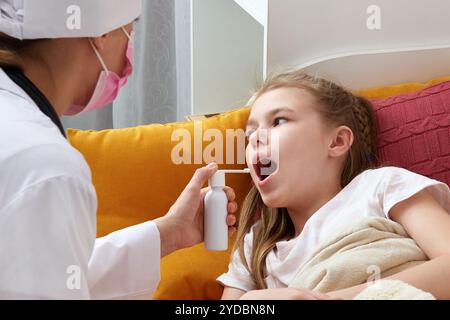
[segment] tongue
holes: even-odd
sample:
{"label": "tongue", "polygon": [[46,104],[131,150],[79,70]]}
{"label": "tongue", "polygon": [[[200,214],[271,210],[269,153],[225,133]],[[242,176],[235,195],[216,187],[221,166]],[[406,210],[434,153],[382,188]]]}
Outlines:
{"label": "tongue", "polygon": [[271,174],[275,172],[276,168],[276,166],[273,162],[269,161],[269,163],[265,164],[260,163],[260,176],[264,179],[271,175]]}

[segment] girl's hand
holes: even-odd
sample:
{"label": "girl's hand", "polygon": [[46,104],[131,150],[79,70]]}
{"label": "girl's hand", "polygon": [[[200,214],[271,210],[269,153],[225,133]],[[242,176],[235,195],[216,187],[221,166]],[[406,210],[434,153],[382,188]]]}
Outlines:
{"label": "girl's hand", "polygon": [[[210,188],[202,188],[208,180],[218,169],[217,164],[213,163],[205,167],[197,170],[191,180],[178,199],[170,209],[168,214],[165,217],[155,220],[161,235],[161,256],[164,256],[176,250],[192,246],[202,242],[204,237],[203,232],[204,210],[204,197]],[[232,188],[226,187],[223,189],[227,195],[228,201],[228,212],[227,223],[230,227],[230,233],[235,231],[236,218],[233,214],[238,210],[238,206],[235,201],[235,194]]]}
{"label": "girl's hand", "polygon": [[306,289],[298,288],[277,288],[275,289],[254,290],[246,293],[239,299],[244,300],[333,300],[333,298],[325,294],[318,292]]}

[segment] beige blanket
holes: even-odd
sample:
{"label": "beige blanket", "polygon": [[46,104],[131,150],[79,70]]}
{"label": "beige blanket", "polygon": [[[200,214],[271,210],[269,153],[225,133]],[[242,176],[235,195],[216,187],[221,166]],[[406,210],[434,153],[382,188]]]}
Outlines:
{"label": "beige blanket", "polygon": [[309,289],[325,293],[366,283],[376,284],[376,286],[369,286],[355,299],[423,299],[432,298],[432,296],[406,284],[392,281],[376,281],[383,278],[427,261],[427,257],[417,245],[413,239],[409,238],[403,227],[394,221],[379,217],[366,217],[350,225],[336,230],[333,236],[323,242],[307,261],[303,263],[290,286]]}

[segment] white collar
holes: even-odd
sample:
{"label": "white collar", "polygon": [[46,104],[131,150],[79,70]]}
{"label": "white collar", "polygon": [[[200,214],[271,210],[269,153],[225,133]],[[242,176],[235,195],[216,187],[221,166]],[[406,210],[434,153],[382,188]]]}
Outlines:
{"label": "white collar", "polygon": [[2,68],[0,68],[0,90],[3,90],[9,92],[26,100],[32,104],[33,105],[37,107],[35,103],[28,95],[24,90],[8,77],[8,75],[4,72]]}

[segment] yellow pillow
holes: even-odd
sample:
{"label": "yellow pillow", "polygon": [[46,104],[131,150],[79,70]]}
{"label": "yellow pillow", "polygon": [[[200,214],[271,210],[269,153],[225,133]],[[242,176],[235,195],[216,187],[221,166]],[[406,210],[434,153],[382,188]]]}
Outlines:
{"label": "yellow pillow", "polygon": [[[200,165],[174,165],[171,156],[173,148],[181,142],[171,141],[173,130],[184,129],[190,132],[192,138],[194,133],[194,122],[150,125],[133,128],[101,131],[85,131],[69,129],[68,136],[71,144],[83,154],[91,168],[99,202],[97,226],[99,237],[122,228],[147,221],[164,215],[185,187],[195,171]],[[179,251],[163,259],[161,273],[162,277],[159,288],[154,297],[156,299],[215,299],[220,297],[223,288],[213,280],[227,269],[230,252],[209,252],[203,249],[203,244],[196,247]],[[228,112],[203,121],[203,130],[216,129],[223,133],[224,140],[226,129],[245,129],[250,109],[244,109]],[[251,178],[247,175],[228,175],[227,184],[235,189],[238,204],[241,205],[251,186]],[[245,168],[241,165],[221,165],[220,168]],[[210,142],[203,142],[204,146],[208,146]],[[224,145],[224,163],[226,153]],[[237,147],[235,140],[235,156]]]}
{"label": "yellow pillow", "polygon": [[421,83],[417,82],[400,84],[373,88],[356,91],[355,93],[365,97],[369,99],[382,99],[391,97],[397,95],[417,92],[427,87],[446,81],[450,80],[450,76],[446,77],[442,77],[431,80],[426,83]]}
{"label": "yellow pillow", "polygon": [[[132,128],[101,131],[92,131],[68,130],[69,141],[84,155],[92,170],[94,183],[99,197],[98,222],[98,236],[102,236],[119,229],[146,221],[164,215],[186,185],[198,165],[185,165],[177,166],[172,163],[171,156],[172,148],[179,143],[170,141],[173,131],[177,129],[187,129],[192,135],[195,125],[191,122],[162,125],[151,125]],[[176,252],[162,260],[160,285],[154,297],[156,299],[219,299],[223,288],[214,281],[221,273],[226,272],[231,252],[209,252],[204,250],[202,244],[198,246]],[[216,128],[223,132],[227,129],[244,129],[249,115],[249,108],[243,108],[204,120],[203,129]],[[426,84],[410,83],[358,91],[358,93],[369,98],[383,98],[398,94],[415,92],[427,86],[442,82],[450,79],[446,77],[433,80]],[[227,179],[227,184],[234,188],[237,194],[237,200],[240,205],[251,186],[251,178],[241,175],[230,175]],[[242,168],[243,166],[223,166],[224,168],[233,167]]]}

